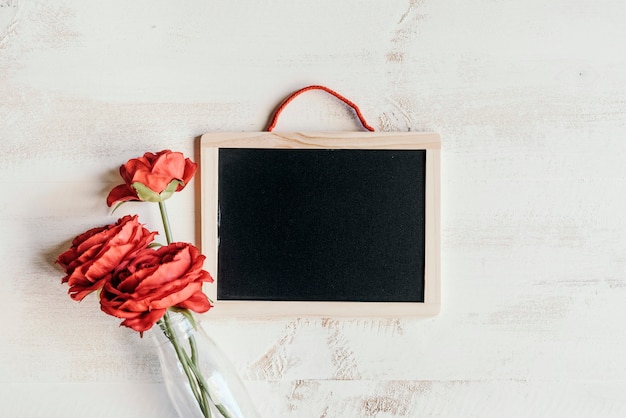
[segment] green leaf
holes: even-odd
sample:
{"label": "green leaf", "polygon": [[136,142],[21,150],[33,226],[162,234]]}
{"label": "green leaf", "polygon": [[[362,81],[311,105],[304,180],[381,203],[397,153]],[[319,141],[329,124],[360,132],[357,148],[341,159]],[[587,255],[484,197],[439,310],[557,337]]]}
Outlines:
{"label": "green leaf", "polygon": [[123,204],[127,202],[125,201],[121,201],[123,202],[120,202],[113,208],[112,213],[113,213]]}

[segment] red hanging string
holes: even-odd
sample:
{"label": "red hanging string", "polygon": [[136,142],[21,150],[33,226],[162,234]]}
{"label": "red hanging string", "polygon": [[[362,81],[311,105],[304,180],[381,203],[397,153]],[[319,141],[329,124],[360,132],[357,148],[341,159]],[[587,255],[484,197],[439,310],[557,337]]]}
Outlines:
{"label": "red hanging string", "polygon": [[347,98],[332,90],[324,86],[318,85],[313,85],[301,89],[295,92],[285,99],[276,110],[266,130],[272,132],[278,122],[278,118],[286,106],[299,95],[310,90],[322,90],[342,101],[349,106],[355,111],[356,115],[364,128],[370,131],[374,131],[374,128],[369,125],[366,121],[358,106]]}

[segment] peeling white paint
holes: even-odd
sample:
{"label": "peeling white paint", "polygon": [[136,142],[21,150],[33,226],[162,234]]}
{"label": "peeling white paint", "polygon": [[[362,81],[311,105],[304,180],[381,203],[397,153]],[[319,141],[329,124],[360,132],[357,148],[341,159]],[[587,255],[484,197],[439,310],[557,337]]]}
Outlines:
{"label": "peeling white paint", "polygon": [[4,45],[8,40],[12,33],[13,34],[18,23],[19,0],[0,0],[0,51]]}

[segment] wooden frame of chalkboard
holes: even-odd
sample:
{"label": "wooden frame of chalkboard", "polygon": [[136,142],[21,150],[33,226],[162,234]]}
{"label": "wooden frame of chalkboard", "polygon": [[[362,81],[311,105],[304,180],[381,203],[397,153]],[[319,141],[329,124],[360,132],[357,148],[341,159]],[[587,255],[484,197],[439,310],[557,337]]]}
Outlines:
{"label": "wooden frame of chalkboard", "polygon": [[[202,136],[200,144],[201,163],[200,170],[202,251],[207,257],[205,268],[215,277],[215,284],[208,286],[207,293],[216,306],[211,315],[234,317],[314,316],[319,317],[391,317],[436,315],[440,309],[440,139],[435,133],[408,133],[330,132],[308,133],[245,132],[241,133],[209,133]],[[342,183],[339,178],[356,180]],[[325,190],[336,189],[334,194]],[[354,223],[345,220],[354,218]]]}

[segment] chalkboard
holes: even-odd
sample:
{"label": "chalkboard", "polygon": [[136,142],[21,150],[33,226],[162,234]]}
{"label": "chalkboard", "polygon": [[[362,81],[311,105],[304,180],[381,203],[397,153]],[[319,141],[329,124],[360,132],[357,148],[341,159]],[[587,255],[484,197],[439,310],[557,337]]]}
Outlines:
{"label": "chalkboard", "polygon": [[263,132],[205,134],[201,142],[201,174],[203,251],[207,256],[207,267],[217,280],[209,293],[217,305],[214,311],[235,315],[426,315],[435,314],[439,309],[439,139],[436,134],[344,133],[292,134]]}

